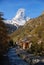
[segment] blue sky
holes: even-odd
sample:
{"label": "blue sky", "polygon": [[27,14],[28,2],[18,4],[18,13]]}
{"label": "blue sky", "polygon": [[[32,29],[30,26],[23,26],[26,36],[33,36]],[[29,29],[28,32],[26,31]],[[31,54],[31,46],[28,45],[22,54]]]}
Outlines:
{"label": "blue sky", "polygon": [[23,8],[25,9],[26,16],[29,16],[30,18],[34,18],[40,15],[44,10],[44,0],[0,0],[0,12],[4,12],[4,18],[7,19],[11,19],[15,16],[18,9]]}

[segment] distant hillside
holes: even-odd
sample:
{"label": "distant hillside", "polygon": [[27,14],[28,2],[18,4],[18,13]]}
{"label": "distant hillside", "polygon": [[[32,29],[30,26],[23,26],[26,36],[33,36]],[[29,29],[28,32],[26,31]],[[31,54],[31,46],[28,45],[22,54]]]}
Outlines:
{"label": "distant hillside", "polygon": [[17,28],[15,25],[10,24],[6,24],[7,30],[8,30],[8,34],[10,34],[14,32]]}
{"label": "distant hillside", "polygon": [[35,39],[34,40],[34,42],[36,38],[38,40],[42,39],[43,41],[44,37],[44,14],[40,15],[39,17],[32,19],[31,19],[25,23],[26,24],[22,27],[19,27],[18,30],[17,30],[9,36],[15,41],[19,41],[17,40],[23,39],[30,36],[31,34],[32,38],[31,40]]}

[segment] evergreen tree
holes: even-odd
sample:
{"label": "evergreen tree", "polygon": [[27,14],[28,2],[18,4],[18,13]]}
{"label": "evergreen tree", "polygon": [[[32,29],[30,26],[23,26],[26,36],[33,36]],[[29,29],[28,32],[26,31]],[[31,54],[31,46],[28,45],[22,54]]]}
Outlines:
{"label": "evergreen tree", "polygon": [[3,23],[4,19],[3,16],[2,18],[3,14],[4,13],[0,12],[0,55],[2,55],[7,51],[8,47],[8,42],[9,38],[7,34],[7,28],[4,22]]}

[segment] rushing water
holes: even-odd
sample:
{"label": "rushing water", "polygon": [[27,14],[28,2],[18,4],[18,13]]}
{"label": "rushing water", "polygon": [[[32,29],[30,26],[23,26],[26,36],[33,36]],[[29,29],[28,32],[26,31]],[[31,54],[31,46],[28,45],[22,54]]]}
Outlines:
{"label": "rushing water", "polygon": [[[16,53],[16,48],[10,48],[7,54],[2,57],[0,57],[0,65],[30,65],[28,63],[23,60],[19,57],[18,56]],[[44,62],[41,62],[41,61],[36,64],[37,65],[44,65]],[[36,58],[35,60],[37,61]],[[43,56],[43,58],[44,58],[44,57]],[[33,57],[33,59],[34,59],[34,58]],[[43,59],[43,61],[44,61],[44,60]],[[34,60],[34,62],[35,62],[35,61]]]}
{"label": "rushing water", "polygon": [[6,57],[3,58],[3,61],[2,59],[0,64],[3,65],[29,65],[29,64],[25,62],[25,61],[18,57],[18,55],[16,53],[16,49],[14,48],[10,48]]}
{"label": "rushing water", "polygon": [[8,53],[9,60],[11,64],[12,65],[28,65],[28,63],[24,62],[21,58],[20,59],[16,53],[16,49],[15,48],[11,48]]}

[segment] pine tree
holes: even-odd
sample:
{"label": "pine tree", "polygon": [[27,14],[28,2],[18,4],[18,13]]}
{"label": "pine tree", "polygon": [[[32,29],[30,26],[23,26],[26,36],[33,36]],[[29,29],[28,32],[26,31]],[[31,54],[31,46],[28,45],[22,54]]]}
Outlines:
{"label": "pine tree", "polygon": [[3,14],[4,13],[0,12],[0,55],[2,55],[7,51],[8,47],[8,42],[9,38],[7,34],[7,28],[4,22],[3,23],[4,19],[3,16],[2,18]]}

